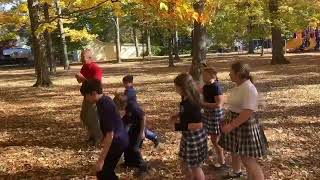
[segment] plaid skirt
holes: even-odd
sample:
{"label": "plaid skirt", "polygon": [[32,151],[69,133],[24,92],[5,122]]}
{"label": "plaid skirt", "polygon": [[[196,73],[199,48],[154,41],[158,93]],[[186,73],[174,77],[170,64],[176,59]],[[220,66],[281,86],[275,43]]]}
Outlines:
{"label": "plaid skirt", "polygon": [[182,134],[180,145],[179,157],[187,164],[188,168],[190,168],[201,167],[204,162],[206,159],[208,154],[207,139],[207,135],[205,129],[199,129],[201,130],[193,131],[183,131]]}
{"label": "plaid skirt", "polygon": [[219,135],[221,134],[220,123],[223,120],[224,116],[224,111],[222,108],[218,108],[216,109],[204,109],[203,118],[203,120],[204,126],[206,130],[209,135],[212,134]]}
{"label": "plaid skirt", "polygon": [[[219,145],[227,151],[236,154],[243,156],[247,156],[257,158],[264,156],[267,152],[268,147],[268,143],[262,127],[255,113],[250,119],[243,124],[238,127],[227,134],[222,134],[219,143]],[[237,113],[229,112],[224,123],[229,123],[240,114]]]}

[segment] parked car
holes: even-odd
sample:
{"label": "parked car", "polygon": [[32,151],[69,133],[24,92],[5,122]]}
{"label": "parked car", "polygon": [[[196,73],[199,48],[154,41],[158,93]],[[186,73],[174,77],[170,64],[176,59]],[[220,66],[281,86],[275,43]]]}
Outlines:
{"label": "parked car", "polygon": [[34,59],[32,53],[31,48],[27,47],[12,47],[14,48],[10,48],[2,50],[2,54],[0,56],[0,64],[12,64],[29,65],[33,65],[34,61]]}
{"label": "parked car", "polygon": [[3,55],[7,60],[7,58],[12,59],[18,59],[33,60],[33,58],[32,53],[30,48],[14,47],[15,48],[4,49],[3,51]]}

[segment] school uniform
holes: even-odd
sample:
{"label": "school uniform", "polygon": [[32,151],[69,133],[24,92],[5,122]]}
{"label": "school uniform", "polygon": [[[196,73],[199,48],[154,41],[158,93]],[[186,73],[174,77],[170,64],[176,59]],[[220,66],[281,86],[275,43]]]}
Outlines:
{"label": "school uniform", "polygon": [[[102,134],[100,128],[99,122],[99,118],[97,114],[97,108],[95,103],[92,103],[88,101],[84,98],[82,104],[82,106],[80,114],[80,118],[84,125],[87,129],[89,137],[89,140],[93,140],[96,144],[100,143],[100,142],[102,138]],[[84,64],[81,69],[80,72],[86,79],[97,79],[101,81],[102,81],[103,74],[102,69],[95,63],[93,62],[89,64]]]}
{"label": "school uniform", "polygon": [[257,158],[266,155],[268,146],[267,140],[264,133],[262,126],[257,116],[258,106],[258,93],[255,87],[250,80],[248,80],[231,90],[230,96],[228,99],[229,107],[229,111],[226,116],[225,121],[226,124],[231,123],[244,109],[249,109],[254,111],[253,115],[244,123],[227,134],[222,134],[219,143],[225,150],[238,155],[243,156],[247,156]]}
{"label": "school uniform", "polygon": [[201,109],[199,105],[194,105],[191,101],[187,99],[183,99],[180,104],[180,124],[183,126],[181,139],[180,144],[179,156],[186,163],[189,168],[201,167],[207,157],[208,152],[207,141],[207,134],[204,128],[194,131],[188,130],[188,123],[202,123],[201,114]]}
{"label": "school uniform", "polygon": [[[223,120],[224,116],[224,112],[223,108],[207,109],[205,107],[203,115],[204,128],[205,127],[208,134],[212,134],[219,135],[221,131],[220,128],[220,122]],[[216,81],[213,83],[204,85],[203,89],[203,93],[204,101],[208,103],[216,103],[215,98],[215,96],[218,96],[223,95],[222,89],[219,82],[217,81]]]}
{"label": "school uniform", "polygon": [[128,135],[124,127],[123,123],[119,114],[116,106],[110,97],[106,96],[102,96],[96,104],[100,120],[100,127],[102,132],[105,138],[107,133],[112,132],[114,133],[113,139],[110,148],[106,157],[104,161],[104,164],[101,172],[97,172],[97,178],[100,180],[106,180],[104,179],[113,180],[117,180],[118,178],[114,171],[118,162],[126,148],[128,147]]}
{"label": "school uniform", "polygon": [[143,111],[138,104],[139,103],[133,102],[128,102],[128,104],[126,107],[125,112],[125,116],[122,118],[128,130],[129,141],[129,145],[127,149],[125,150],[124,155],[125,161],[125,165],[130,166],[137,167],[141,168],[145,170],[146,166],[146,164],[142,157],[140,145],[141,145],[143,141],[144,140],[140,138],[141,125],[144,120],[144,115],[145,115]]}
{"label": "school uniform", "polygon": [[[134,87],[130,87],[124,91],[124,95],[126,95],[128,99],[129,104],[130,102],[137,103],[137,97],[136,95],[137,93]],[[158,137],[158,135],[156,133],[145,127],[145,137],[155,143],[155,144],[159,142]],[[140,145],[140,149],[142,147],[143,141],[142,141]]]}

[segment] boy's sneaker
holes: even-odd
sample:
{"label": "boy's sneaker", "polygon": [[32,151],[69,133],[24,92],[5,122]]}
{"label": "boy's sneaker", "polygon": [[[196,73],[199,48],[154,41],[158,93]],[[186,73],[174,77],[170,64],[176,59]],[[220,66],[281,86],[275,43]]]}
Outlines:
{"label": "boy's sneaker", "polygon": [[223,164],[217,163],[213,165],[213,169],[217,171],[221,171],[229,169],[229,166],[225,163]]}
{"label": "boy's sneaker", "polygon": [[232,171],[233,172],[230,172],[226,175],[222,176],[222,179],[235,179],[240,178],[244,175],[243,174],[242,172],[236,173]]}
{"label": "boy's sneaker", "polygon": [[154,141],[153,139],[154,147],[155,148],[157,148],[159,146],[160,142],[159,138],[157,136]]}

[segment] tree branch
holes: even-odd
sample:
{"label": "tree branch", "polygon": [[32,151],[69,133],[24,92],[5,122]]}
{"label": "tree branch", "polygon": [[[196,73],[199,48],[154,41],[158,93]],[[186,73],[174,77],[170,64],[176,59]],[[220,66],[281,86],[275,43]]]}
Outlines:
{"label": "tree branch", "polygon": [[[43,23],[50,23],[58,19],[59,18],[63,19],[67,19],[70,18],[71,15],[79,13],[88,13],[93,11],[99,8],[101,8],[102,5],[109,1],[110,0],[106,0],[104,1],[103,1],[99,3],[94,6],[88,8],[76,10],[71,12],[66,13],[62,13],[62,14],[60,17],[59,15],[51,18],[49,21],[43,21],[39,22],[42,24]],[[112,3],[118,2],[120,0],[111,0]]]}

